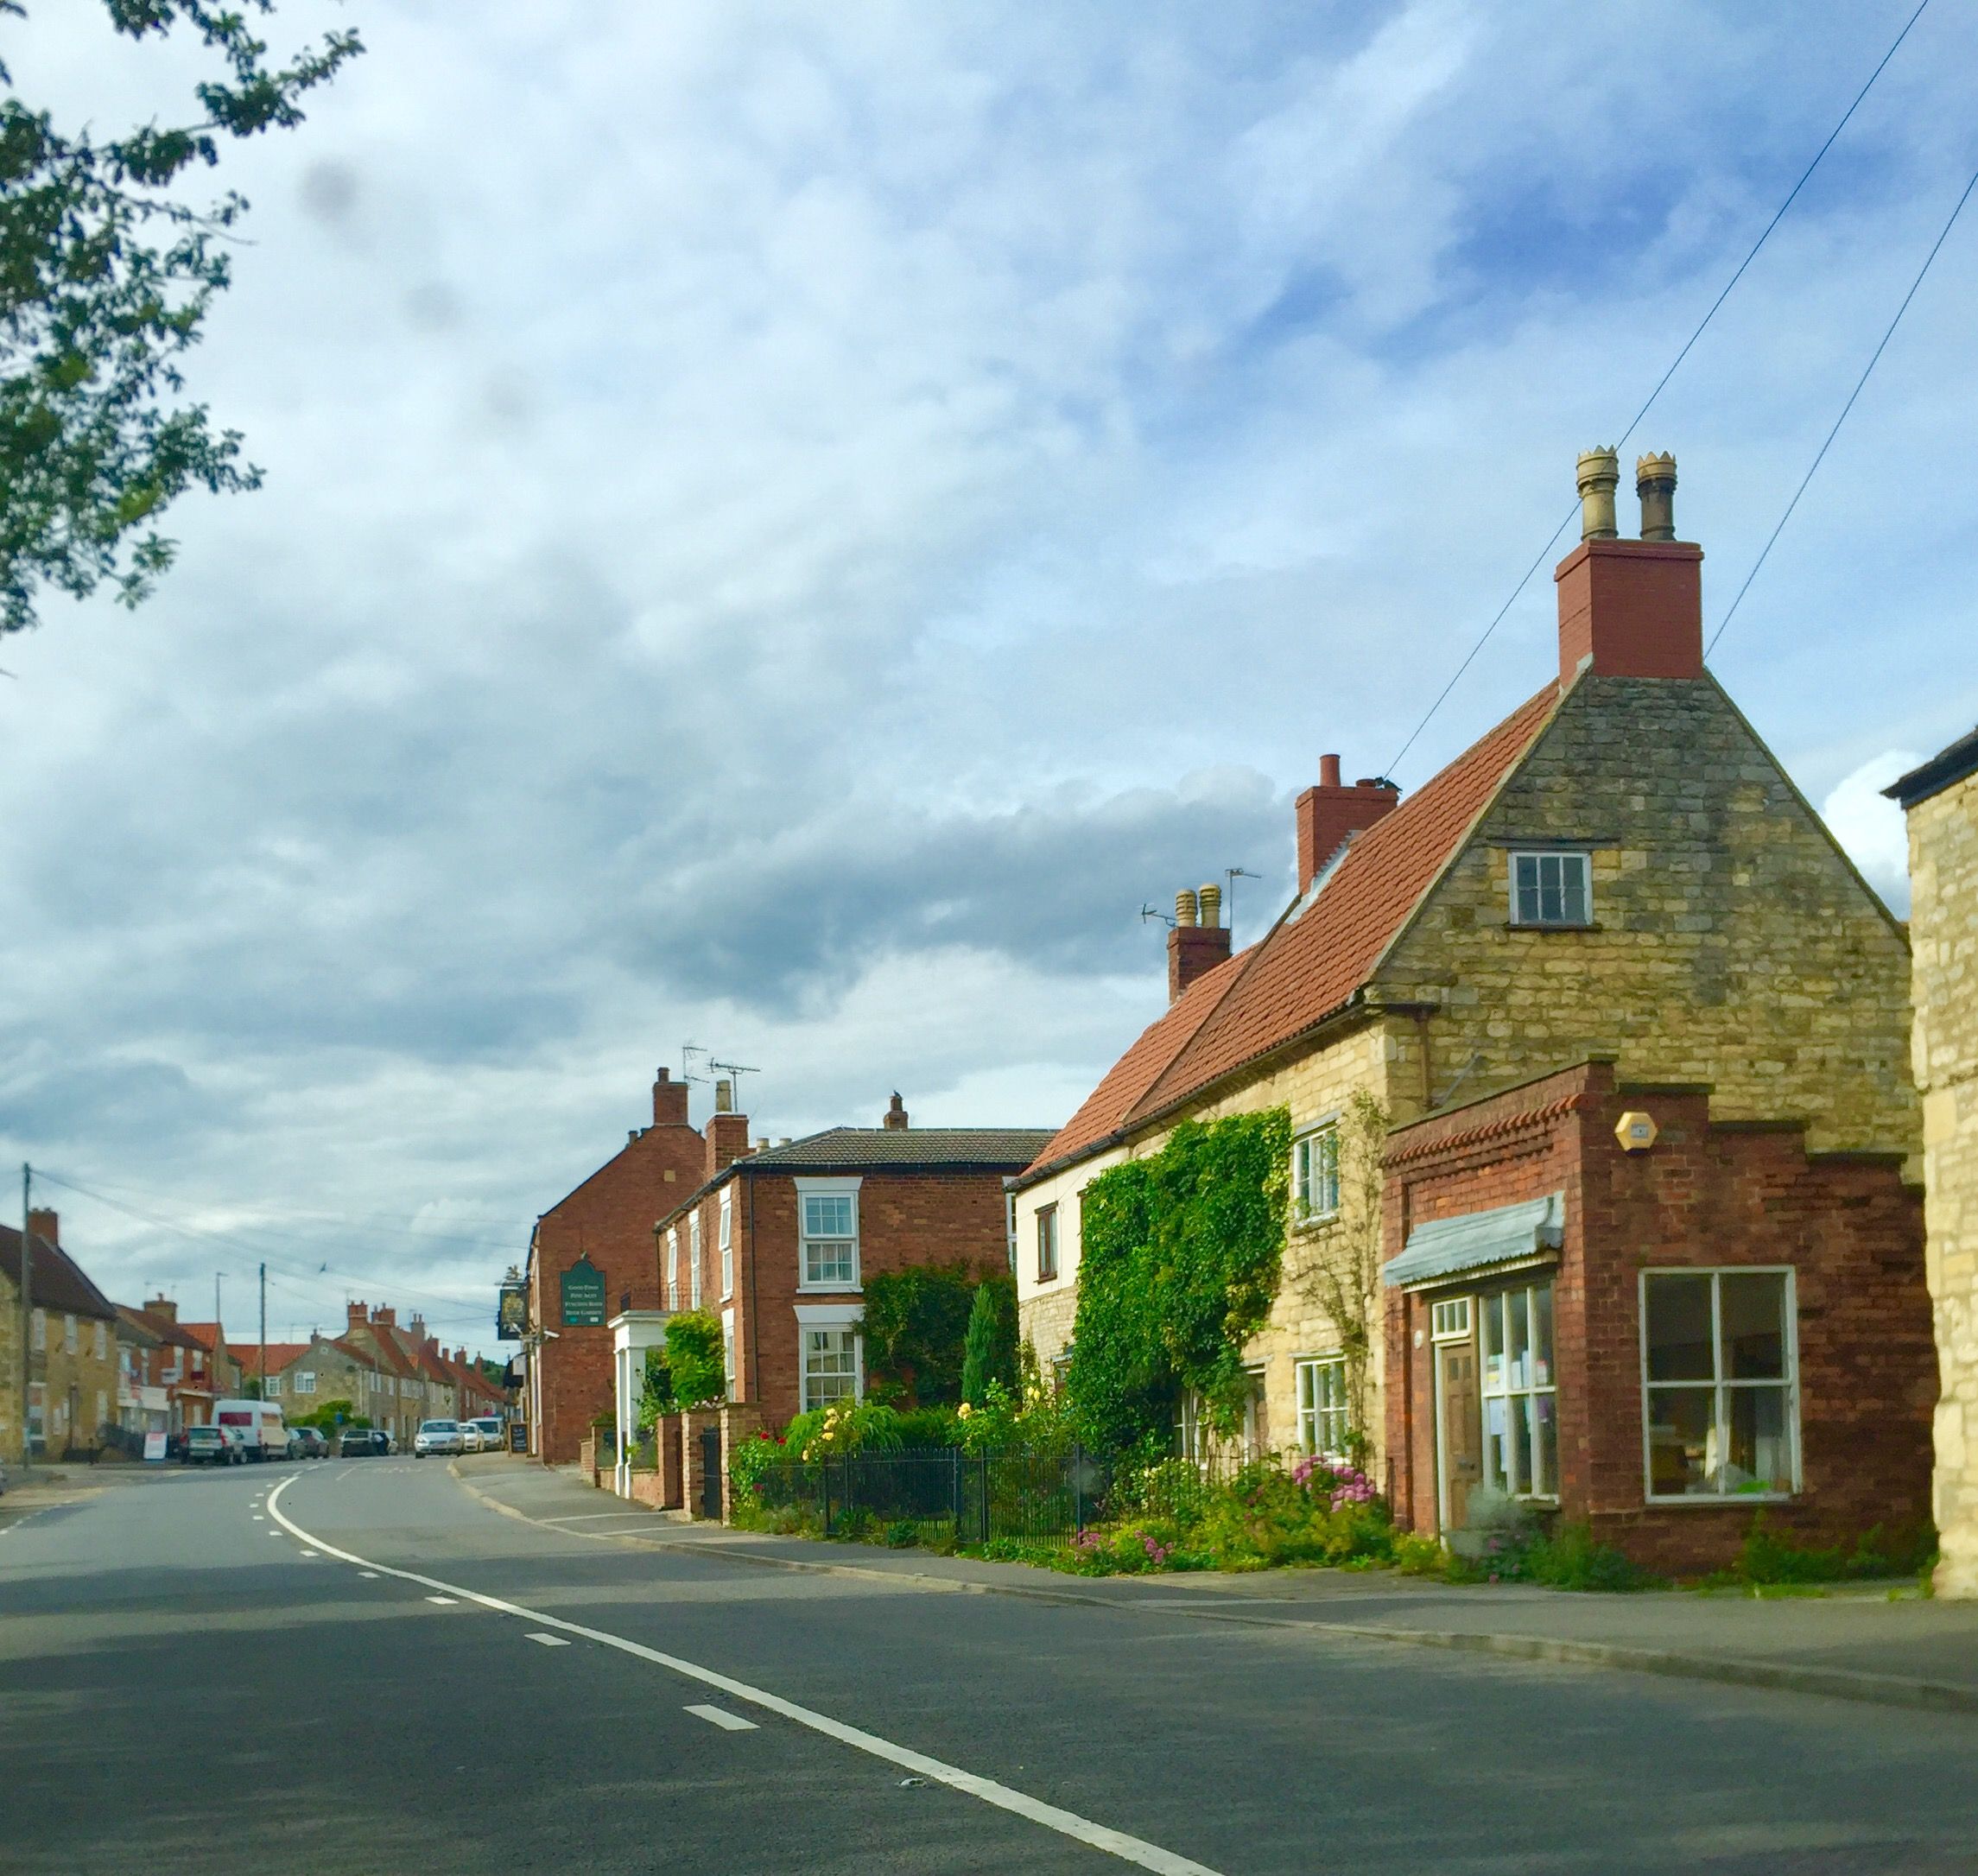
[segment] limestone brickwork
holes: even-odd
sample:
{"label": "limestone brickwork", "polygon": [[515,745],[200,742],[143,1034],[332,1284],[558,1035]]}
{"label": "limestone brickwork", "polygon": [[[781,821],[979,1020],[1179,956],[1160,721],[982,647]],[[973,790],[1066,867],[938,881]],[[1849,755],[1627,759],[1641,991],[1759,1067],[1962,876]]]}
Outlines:
{"label": "limestone brickwork", "polygon": [[1974,772],[1909,805],[1915,1014],[1911,1057],[1922,1101],[1928,1275],[1935,1318],[1941,1387],[1935,1423],[1934,1506],[1942,1549],[1936,1587],[1940,1596],[1978,1597],[1978,774]]}
{"label": "limestone brickwork", "polygon": [[[1899,928],[1863,884],[1777,763],[1715,681],[1607,677],[1582,676],[1397,946],[1379,977],[1384,995],[1433,1005],[1431,1072],[1441,1100],[1459,1076],[1463,1100],[1598,1051],[1614,1054],[1624,1078],[1709,1084],[1719,1119],[1804,1117],[1810,1149],[1920,1152],[1919,1114],[1908,1062],[1909,955]],[[1591,926],[1582,929],[1531,928],[1511,924],[1510,856],[1521,846],[1576,846],[1592,857]]]}
{"label": "limestone brickwork", "polygon": [[22,1458],[23,1432],[22,1423],[22,1319],[18,1289],[4,1271],[0,1271],[0,1463],[18,1464]]}

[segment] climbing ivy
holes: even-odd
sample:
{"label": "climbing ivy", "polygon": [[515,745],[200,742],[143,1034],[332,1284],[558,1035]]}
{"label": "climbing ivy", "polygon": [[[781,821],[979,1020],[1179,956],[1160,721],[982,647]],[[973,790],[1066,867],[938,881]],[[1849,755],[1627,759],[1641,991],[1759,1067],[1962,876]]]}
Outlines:
{"label": "climbing ivy", "polygon": [[1285,1239],[1290,1134],[1287,1110],[1178,1125],[1157,1154],[1118,1166],[1096,1177],[1081,1194],[1078,1304],[1067,1385],[1087,1441],[1106,1450],[1159,1452],[1170,1444],[1180,1397],[1193,1391],[1211,1425],[1228,1433],[1239,1427],[1246,1387],[1241,1351],[1266,1319],[1278,1287]]}

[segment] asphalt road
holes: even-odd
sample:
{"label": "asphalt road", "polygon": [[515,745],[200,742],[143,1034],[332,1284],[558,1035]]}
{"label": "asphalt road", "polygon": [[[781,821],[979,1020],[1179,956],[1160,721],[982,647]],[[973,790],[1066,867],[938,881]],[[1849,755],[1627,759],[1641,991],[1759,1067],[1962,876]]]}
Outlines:
{"label": "asphalt road", "polygon": [[0,1534],[0,1869],[11,1876],[197,1872],[202,1876],[449,1876],[452,1872],[1190,1872],[1250,1873],[1978,1872],[1978,1720],[1128,1613],[918,1590],[592,1540],[503,1517],[467,1495],[441,1465],[390,1460],[165,1475],[32,1517]]}

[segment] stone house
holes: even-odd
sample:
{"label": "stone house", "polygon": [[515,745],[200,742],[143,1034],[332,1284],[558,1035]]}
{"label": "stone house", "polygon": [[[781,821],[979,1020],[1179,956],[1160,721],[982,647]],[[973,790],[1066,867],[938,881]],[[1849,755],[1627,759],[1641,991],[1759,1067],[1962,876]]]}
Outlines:
{"label": "stone house", "polygon": [[1911,931],[1915,1012],[1911,1060],[1921,1098],[1929,1272],[1942,1388],[1935,1423],[1935,1503],[1942,1557],[1935,1584],[1940,1595],[1978,1598],[1978,730],[1892,784],[1887,791],[1907,812],[1912,897]]}
{"label": "stone house", "polygon": [[749,1409],[754,1423],[779,1428],[799,1412],[864,1395],[863,1286],[872,1276],[922,1264],[960,1264],[986,1274],[1009,1267],[1005,1181],[1029,1164],[1050,1136],[1048,1129],[913,1128],[897,1093],[880,1127],[842,1126],[748,1153],[746,1118],[718,1111],[707,1130],[707,1176],[659,1221],[656,1233],[665,1311],[704,1307],[722,1321],[730,1401]]}
{"label": "stone house", "polygon": [[1612,1061],[1595,1059],[1397,1128],[1387,1140],[1384,1214],[1388,1477],[1398,1523],[1429,1535],[1462,1531],[1479,1487],[1557,1512],[1661,1574],[1696,1575],[1731,1563],[1757,1512],[1802,1543],[1848,1546],[1873,1526],[1897,1542],[1914,1541],[1930,1520],[1930,1423],[1937,1390],[1918,1191],[1904,1180],[1902,1153],[1810,1152],[1805,1120],[1719,1119],[1708,1088],[1619,1081]]}
{"label": "stone house", "polygon": [[[306,1344],[272,1343],[269,1344],[268,1398],[282,1406],[286,1418],[302,1418],[332,1400],[348,1400],[354,1414],[365,1415],[381,1425],[396,1425],[392,1416],[371,1411],[384,1396],[384,1373],[372,1351],[346,1340],[328,1338],[315,1331]],[[365,1305],[351,1305],[352,1315]]]}
{"label": "stone house", "polygon": [[[34,1457],[60,1458],[66,1451],[93,1449],[103,1442],[104,1429],[117,1426],[119,1353],[116,1337],[120,1318],[111,1304],[60,1243],[60,1219],[54,1211],[34,1209],[28,1215],[31,1235],[26,1360],[29,1399],[26,1438]],[[0,1226],[0,1290],[18,1327],[22,1312],[22,1236],[19,1230]],[[8,1414],[10,1426],[18,1420],[19,1368],[15,1369]],[[17,1430],[10,1456],[20,1458]]]}
{"label": "stone house", "polygon": [[117,1303],[115,1335],[118,1360],[117,1392],[117,1424],[127,1436],[170,1432],[170,1396],[163,1378],[168,1345],[163,1333],[136,1310]]}
{"label": "stone house", "polygon": [[1170,1004],[1014,1186],[1021,1321],[1046,1365],[1062,1355],[1076,1309],[1080,1191],[1110,1163],[1156,1150],[1178,1121],[1284,1106],[1293,1125],[1292,1215],[1280,1290],[1270,1321],[1246,1352],[1255,1381],[1250,1442],[1284,1450],[1352,1435],[1382,1465],[1379,1129],[1369,1115],[1402,1125],[1601,1053],[1630,1081],[1710,1085],[1715,1119],[1803,1119],[1810,1150],[1916,1153],[1920,1136],[1906,1051],[1908,954],[1903,934],[1702,661],[1701,548],[1674,540],[1672,460],[1642,459],[1643,539],[1617,538],[1613,452],[1582,458],[1583,540],[1557,567],[1557,669],[1539,691],[1409,796],[1380,777],[1344,786],[1334,757],[1296,802],[1296,892],[1265,938],[1231,959],[1214,888],[1182,895],[1170,946]]}
{"label": "stone house", "polygon": [[531,1453],[548,1465],[574,1463],[595,1418],[612,1409],[612,1336],[607,1321],[621,1310],[656,1309],[660,1301],[652,1233],[655,1220],[677,1207],[680,1196],[707,1177],[708,1144],[688,1123],[688,1087],[661,1068],[652,1091],[652,1125],[630,1130],[625,1147],[539,1217],[532,1232],[524,1277],[528,1302],[528,1383],[525,1398]]}

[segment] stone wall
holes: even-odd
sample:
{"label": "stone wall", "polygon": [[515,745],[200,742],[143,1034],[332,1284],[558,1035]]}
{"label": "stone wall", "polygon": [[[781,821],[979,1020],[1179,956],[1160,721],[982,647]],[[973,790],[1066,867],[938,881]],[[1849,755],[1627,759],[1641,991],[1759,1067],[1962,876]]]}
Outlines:
{"label": "stone wall", "polygon": [[[1613,678],[1582,676],[1395,949],[1377,980],[1385,997],[1433,1004],[1431,1079],[1442,1100],[1459,1074],[1464,1100],[1599,1051],[1613,1054],[1623,1078],[1711,1083],[1719,1117],[1805,1117],[1813,1149],[1921,1151],[1920,1116],[1908,1065],[1909,958],[1899,928],[1862,883],[1771,755],[1714,681]],[[1510,924],[1509,854],[1525,843],[1583,846],[1592,855],[1591,927],[1544,930]]]}
{"label": "stone wall", "polygon": [[22,1422],[22,1326],[19,1291],[10,1279],[0,1273],[0,1461],[16,1465],[22,1457],[23,1431]]}
{"label": "stone wall", "polygon": [[1916,1015],[1911,1057],[1923,1100],[1928,1259],[1942,1385],[1936,1420],[1935,1512],[1943,1550],[1936,1585],[1939,1594],[1978,1598],[1978,776],[1971,776],[1917,804],[1909,813]]}

